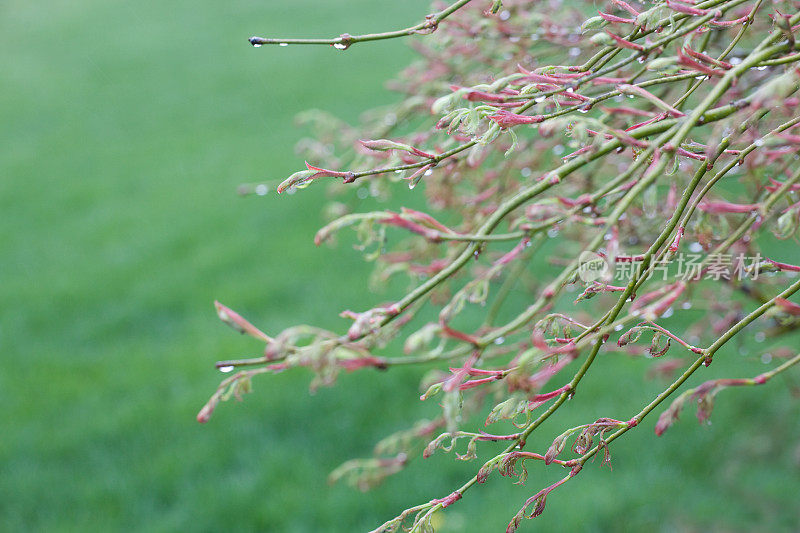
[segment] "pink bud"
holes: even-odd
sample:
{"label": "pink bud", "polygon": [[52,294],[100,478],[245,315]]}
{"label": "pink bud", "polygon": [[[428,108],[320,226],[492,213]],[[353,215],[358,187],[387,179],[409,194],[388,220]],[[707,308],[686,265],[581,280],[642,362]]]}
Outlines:
{"label": "pink bud", "polygon": [[217,402],[212,400],[202,407],[196,418],[199,423],[205,423],[209,421],[212,414],[216,406]]}
{"label": "pink bud", "polygon": [[666,0],[667,7],[677,12],[690,15],[702,16],[707,14],[708,11],[700,9],[672,0]]}
{"label": "pink bud", "polygon": [[736,204],[728,202],[712,202],[704,201],[698,204],[698,209],[704,212],[715,214],[730,213],[749,213],[758,210],[759,206],[758,204]]}
{"label": "pink bud", "polygon": [[620,46],[624,48],[640,51],[644,51],[644,47],[641,45],[630,41],[616,35],[610,32],[606,31],[606,35],[607,34]]}
{"label": "pink bud", "polygon": [[775,298],[775,305],[784,312],[791,315],[796,316],[800,316],[800,304],[795,303],[790,301],[783,298]]}
{"label": "pink bud", "polygon": [[442,508],[446,508],[462,498],[462,494],[457,490],[445,497],[440,499],[436,499],[432,500],[432,503],[437,504],[441,504]]}
{"label": "pink bud", "polygon": [[219,302],[215,300],[214,304],[219,318],[226,324],[235,330],[243,334],[247,334],[251,336],[270,343],[272,339],[237,313]]}
{"label": "pink bud", "polygon": [[622,0],[611,0],[614,4],[626,11],[635,17],[638,17],[640,13],[629,4]]}
{"label": "pink bud", "polygon": [[522,124],[529,124],[540,123],[545,119],[541,116],[537,115],[531,116],[515,114],[507,111],[501,111],[496,114],[489,117],[489,118],[497,123],[501,128],[506,128]]}
{"label": "pink bud", "polygon": [[[641,97],[649,101],[658,107],[666,111],[671,115],[675,117],[683,117],[685,114],[665,102],[643,88],[635,85],[627,84],[621,84],[616,87],[621,93]],[[631,127],[627,129],[630,131]]]}
{"label": "pink bud", "polygon": [[628,19],[609,14],[599,11],[598,12],[599,16],[605,20],[609,22],[615,22],[622,23],[635,24],[635,19]]}

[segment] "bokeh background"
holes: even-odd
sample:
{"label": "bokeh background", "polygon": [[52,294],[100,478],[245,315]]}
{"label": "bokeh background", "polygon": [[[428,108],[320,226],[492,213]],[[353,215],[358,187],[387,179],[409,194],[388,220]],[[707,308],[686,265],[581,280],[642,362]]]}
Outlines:
{"label": "bokeh background", "polygon": [[[248,35],[321,36],[390,29],[416,23],[428,8],[427,0],[228,1],[4,0],[0,5],[0,409],[0,529],[7,531],[247,531],[364,531],[411,505],[450,493],[479,467],[440,453],[411,467],[368,494],[325,482],[329,471],[347,458],[368,455],[378,439],[437,409],[417,402],[419,371],[409,369],[343,375],[336,387],[308,395],[309,375],[300,370],[255,380],[255,392],[240,404],[222,404],[209,425],[196,424],[195,415],[220,380],[214,360],[256,354],[258,347],[219,324],[211,303],[217,298],[273,333],[300,321],[334,329],[347,327],[338,310],[365,309],[392,297],[365,290],[369,267],[350,247],[315,249],[311,238],[322,221],[323,186],[293,196],[237,197],[236,186],[243,182],[281,179],[302,165],[292,146],[304,134],[293,127],[293,115],[312,106],[354,122],[361,111],[397,100],[383,85],[414,56],[402,40],[356,46],[344,53],[324,47],[250,48]],[[552,494],[543,517],[523,525],[523,530],[786,531],[798,528],[800,412],[790,393],[794,375],[763,389],[722,392],[711,426],[699,428],[690,411],[662,439],[653,436],[654,417],[613,445],[613,470],[590,464],[576,481]],[[545,425],[535,447],[541,448],[567,424],[609,415],[628,416],[664,386],[659,381],[641,382],[648,363],[616,357],[615,363],[597,368],[562,418]],[[501,531],[524,499],[559,473],[534,467],[526,487],[495,476],[441,516],[442,531]],[[702,378],[753,375],[762,370],[761,346],[750,346],[746,334]]]}

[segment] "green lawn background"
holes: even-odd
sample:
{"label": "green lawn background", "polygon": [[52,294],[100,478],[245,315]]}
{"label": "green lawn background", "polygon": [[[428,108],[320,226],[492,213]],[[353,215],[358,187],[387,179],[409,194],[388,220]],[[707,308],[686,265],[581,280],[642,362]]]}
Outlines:
{"label": "green lawn background", "polygon": [[[344,308],[362,309],[389,298],[364,292],[368,267],[353,250],[313,247],[323,193],[314,187],[290,197],[239,198],[234,193],[239,182],[282,178],[301,167],[292,147],[301,134],[291,126],[294,114],[309,107],[322,108],[354,122],[360,111],[395,100],[382,83],[410,60],[412,53],[400,40],[355,47],[344,53],[325,48],[250,48],[248,35],[320,36],[388,29],[414,23],[427,11],[427,1],[342,0],[278,2],[29,1],[7,0],[0,7],[0,348],[3,362],[0,383],[0,529],[11,531],[132,531],[363,531],[409,506],[448,493],[478,469],[443,454],[421,461],[367,495],[326,483],[327,472],[344,460],[369,453],[377,439],[435,411],[435,405],[417,406],[417,372],[410,370],[344,375],[336,388],[307,395],[308,374],[299,371],[259,378],[246,402],[221,406],[208,426],[198,425],[193,418],[222,376],[211,368],[216,359],[255,354],[258,347],[218,324],[211,303],[217,297],[272,333],[300,321],[336,329],[347,325],[335,315]],[[613,472],[594,464],[549,499],[546,513],[523,530],[792,530],[798,523],[798,408],[783,385],[768,389],[722,392],[712,427],[698,428],[691,411],[661,440],[652,435],[652,419],[614,446]],[[562,420],[545,425],[533,447],[540,449],[568,423],[580,424],[601,416],[625,417],[657,393],[660,382],[640,383],[648,362],[610,355],[585,384]],[[526,497],[561,473],[534,467],[526,488],[494,476],[444,515],[442,531],[500,531]],[[751,375],[761,370],[755,348],[742,358],[735,347],[722,354],[730,365],[708,369],[701,377]]]}

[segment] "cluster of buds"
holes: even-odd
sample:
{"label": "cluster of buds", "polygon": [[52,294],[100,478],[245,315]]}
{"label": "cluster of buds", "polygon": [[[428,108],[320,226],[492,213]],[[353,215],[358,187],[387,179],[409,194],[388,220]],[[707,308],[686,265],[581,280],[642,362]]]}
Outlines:
{"label": "cluster of buds", "polygon": [[[442,415],[398,431],[376,447],[374,457],[348,462],[331,475],[364,489],[401,470],[408,462],[467,442],[459,460],[476,459],[496,441],[506,450],[489,458],[466,485],[399,514],[374,532],[394,531],[406,525],[417,531],[431,531],[433,514],[458,502],[495,470],[525,483],[529,459],[544,468],[568,468],[569,475],[530,496],[510,522],[508,532],[543,512],[547,497],[597,455],[609,465],[611,443],[638,425],[661,403],[677,394],[654,427],[659,436],[676,421],[686,402],[697,402],[699,420],[708,420],[717,393],[727,387],[762,384],[800,361],[799,355],[752,379],[716,379],[679,394],[680,387],[734,337],[759,324],[776,336],[800,329],[800,304],[791,299],[799,289],[798,267],[767,251],[771,236],[797,240],[800,229],[800,175],[796,163],[800,141],[800,55],[795,52],[800,13],[792,3],[779,11],[756,0],[658,1],[652,4],[610,0],[586,21],[577,9],[547,10],[529,0],[457,0],[403,30],[328,39],[250,39],[255,44],[327,44],[341,51],[361,42],[415,35],[420,58],[390,83],[403,97],[395,106],[368,113],[357,127],[320,112],[303,117],[317,136],[302,141],[297,150],[312,162],[275,187],[281,193],[325,181],[343,200],[329,210],[333,217],[315,236],[318,245],[350,229],[376,270],[369,288],[385,289],[387,280],[405,275],[412,288],[365,312],[344,311],[339,316],[353,321],[337,332],[297,325],[271,337],[227,307],[216,304],[220,320],[264,345],[263,357],[217,363],[224,372],[247,366],[226,379],[197,418],[205,422],[219,402],[250,391],[253,376],[301,367],[315,372],[314,386],[333,384],[339,370],[364,371],[400,365],[424,365],[421,400],[437,397]],[[652,359],[646,376],[678,376],[658,396],[619,419],[603,418],[563,431],[543,453],[525,450],[529,436],[576,394],[599,354],[619,350]],[[669,276],[690,259],[698,275],[716,272],[715,257],[753,257],[744,279]],[[392,204],[398,183],[415,189],[415,210]],[[353,210],[367,196],[386,206],[366,213]],[[709,291],[721,305],[695,305]],[[635,347],[644,333],[653,336],[646,352]],[[493,423],[492,434],[468,426]],[[573,458],[561,457],[570,442]]]}

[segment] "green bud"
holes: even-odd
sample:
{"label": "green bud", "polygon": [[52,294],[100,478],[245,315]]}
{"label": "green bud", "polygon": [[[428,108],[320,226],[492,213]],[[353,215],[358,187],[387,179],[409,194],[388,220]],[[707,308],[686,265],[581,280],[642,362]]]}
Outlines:
{"label": "green bud", "polygon": [[610,46],[615,44],[615,41],[608,34],[600,32],[594,35],[589,39],[591,43],[597,46]]}
{"label": "green bud", "polygon": [[586,20],[581,26],[581,33],[584,33],[589,30],[603,28],[609,23],[600,16],[595,16]]}
{"label": "green bud", "polygon": [[777,219],[777,223],[773,229],[773,233],[777,239],[786,239],[791,237],[796,231],[798,227],[798,215],[796,211],[790,210],[783,214]]}
{"label": "green bud", "polygon": [[479,145],[485,145],[490,143],[496,139],[499,136],[501,129],[496,123],[493,123],[482,136],[478,140]]}
{"label": "green bud", "polygon": [[307,187],[311,182],[310,178],[315,175],[318,171],[310,170],[304,170],[295,173],[290,176],[279,185],[276,190],[279,194],[286,190],[295,189],[301,189]]}
{"label": "green bud", "polygon": [[673,69],[677,66],[677,57],[660,57],[655,59],[648,62],[646,68],[651,71],[661,72]]}
{"label": "green bud", "polygon": [[362,145],[370,150],[377,151],[399,150],[411,152],[412,151],[412,147],[408,145],[385,139],[380,139],[376,140],[361,140],[360,142]]}
{"label": "green bud", "polygon": [[469,110],[469,112],[464,123],[463,132],[470,135],[475,134],[478,129],[480,125],[481,118],[480,113],[475,109]]}
{"label": "green bud", "polygon": [[440,331],[441,327],[437,324],[433,323],[428,323],[417,331],[411,334],[406,340],[404,348],[405,353],[414,353],[419,352],[427,348],[432,343],[435,338],[436,334]]}
{"label": "green bud", "polygon": [[442,387],[442,383],[440,382],[434,384],[430,386],[422,396],[419,398],[424,401],[433,396],[437,395],[441,391]]}

